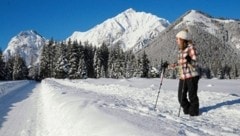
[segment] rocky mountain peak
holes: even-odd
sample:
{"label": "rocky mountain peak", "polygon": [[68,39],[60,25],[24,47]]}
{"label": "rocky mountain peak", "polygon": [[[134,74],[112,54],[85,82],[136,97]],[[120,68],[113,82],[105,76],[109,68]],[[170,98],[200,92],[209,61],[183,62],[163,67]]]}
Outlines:
{"label": "rocky mountain peak", "polygon": [[113,46],[118,43],[124,50],[132,49],[133,48],[140,49],[144,46],[152,39],[167,27],[170,23],[166,20],[158,17],[149,13],[141,12],[137,12],[134,10],[130,8],[112,18],[108,19],[102,23],[96,26],[88,31],[84,32],[74,32],[67,40],[71,38],[71,40],[75,40],[83,42],[87,41],[91,43],[96,46],[100,46],[103,42]]}
{"label": "rocky mountain peak", "polygon": [[38,62],[38,57],[40,54],[41,49],[44,44],[46,40],[46,39],[39,34],[34,30],[28,30],[26,31],[22,31],[17,35],[12,38],[9,43],[7,48],[4,52],[3,55],[4,53],[5,60],[7,60],[11,57],[16,55],[20,55],[26,62],[27,66]]}

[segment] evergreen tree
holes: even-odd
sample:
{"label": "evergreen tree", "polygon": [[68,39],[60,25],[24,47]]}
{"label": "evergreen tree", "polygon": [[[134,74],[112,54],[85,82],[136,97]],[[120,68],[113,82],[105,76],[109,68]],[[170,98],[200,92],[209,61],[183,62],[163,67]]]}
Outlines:
{"label": "evergreen tree", "polygon": [[104,66],[102,65],[100,69],[101,73],[100,71],[101,74],[100,77],[105,78],[107,77],[107,73],[105,72],[108,72],[104,70]]}
{"label": "evergreen tree", "polygon": [[145,50],[142,56],[141,63],[142,61],[142,66],[141,70],[142,68],[142,73],[141,77],[148,77],[149,69],[149,65],[150,61],[148,60],[147,55],[145,52]]}
{"label": "evergreen tree", "polygon": [[134,77],[141,77],[143,73],[141,72],[143,72],[142,69],[143,65],[142,67],[142,62],[140,56],[138,56],[136,62],[136,68],[134,73]]}
{"label": "evergreen tree", "polygon": [[68,77],[67,75],[69,70],[69,66],[66,55],[66,46],[62,41],[60,45],[58,48],[57,54],[56,55],[58,59],[57,60],[55,68],[55,77],[58,78],[62,79]]}
{"label": "evergreen tree", "polygon": [[27,67],[24,60],[19,56],[21,55],[16,55],[14,58],[13,70],[13,74],[12,77],[13,75],[13,80],[18,80],[27,79],[28,71]]}
{"label": "evergreen tree", "polygon": [[38,67],[40,66],[30,65],[28,69],[28,78],[34,80],[38,80],[38,75],[39,77],[38,73],[39,75],[39,68]]}
{"label": "evergreen tree", "polygon": [[5,62],[3,60],[2,50],[0,48],[0,80],[4,80],[5,78],[5,73],[4,75],[5,71],[4,73]]}
{"label": "evergreen tree", "polygon": [[15,62],[14,57],[12,57],[8,59],[5,65],[4,72],[5,70],[5,79],[8,80],[13,80],[13,75],[12,77],[13,73],[13,70],[14,60]]}
{"label": "evergreen tree", "polygon": [[135,57],[133,53],[131,52],[133,51],[129,51],[125,52],[125,59],[124,63],[125,61],[124,68],[125,68],[124,73],[125,73],[124,77],[129,78],[133,77],[134,75],[137,63],[135,62],[137,62]]}
{"label": "evergreen tree", "polygon": [[100,78],[101,76],[101,61],[99,55],[100,57],[100,52],[98,48],[95,52],[94,59],[94,70],[95,78]]}
{"label": "evergreen tree", "polygon": [[42,79],[50,77],[53,77],[54,67],[54,53],[55,49],[53,44],[54,42],[52,38],[48,43],[44,45],[42,51],[40,59],[40,78]]}
{"label": "evergreen tree", "polygon": [[49,72],[48,74],[49,70],[48,63],[49,63],[48,60],[48,54],[47,56],[48,51],[46,50],[48,50],[47,45],[43,45],[42,52],[40,58],[40,75],[39,75],[41,79],[43,79],[49,77]]}
{"label": "evergreen tree", "polygon": [[79,56],[80,54],[79,58],[79,62],[78,66],[77,73],[78,78],[87,78],[87,72],[88,74],[87,70],[87,66],[85,60],[85,55],[84,57],[85,53],[84,55],[85,50],[83,46],[82,46],[80,42],[79,49]]}
{"label": "evergreen tree", "polygon": [[79,66],[77,72],[77,73],[79,77],[80,78],[84,78],[85,80],[88,76],[87,64],[86,64],[83,54],[82,54],[79,60]]}
{"label": "evergreen tree", "polygon": [[107,70],[108,72],[108,66],[109,54],[109,50],[106,44],[104,42],[100,48],[99,58],[100,60],[100,67],[102,72],[101,73],[102,77],[108,77]]}
{"label": "evergreen tree", "polygon": [[94,70],[94,66],[93,68],[94,62],[94,54],[95,52],[93,46],[88,44],[89,43],[85,43],[84,50],[84,62],[86,65],[86,74],[85,78],[86,77],[94,78],[95,77]]}
{"label": "evergreen tree", "polygon": [[58,46],[56,45],[58,45],[56,41],[55,40],[51,46],[50,44],[50,55],[49,53],[50,57],[50,77],[54,77],[54,74],[57,60],[59,59],[57,58],[56,57],[56,53]]}
{"label": "evergreen tree", "polygon": [[66,53],[67,59],[69,62],[71,53],[71,48],[69,48],[72,44],[71,37],[66,44],[67,44],[67,51],[66,49],[67,52]]}
{"label": "evergreen tree", "polygon": [[109,60],[109,77],[114,78],[120,78],[124,77],[124,56],[123,51],[119,45],[114,45],[116,46],[112,48],[110,53]]}
{"label": "evergreen tree", "polygon": [[79,56],[78,52],[79,52],[78,48],[78,44],[77,41],[74,41],[73,44],[72,44],[68,47],[70,48],[69,61],[69,70],[68,75],[70,79],[75,79],[79,76],[77,75],[79,60]]}
{"label": "evergreen tree", "polygon": [[107,75],[111,78],[113,78],[114,64],[114,60],[115,60],[114,56],[114,52],[115,52],[112,48],[110,51],[109,58],[108,67],[108,71],[109,75]]}

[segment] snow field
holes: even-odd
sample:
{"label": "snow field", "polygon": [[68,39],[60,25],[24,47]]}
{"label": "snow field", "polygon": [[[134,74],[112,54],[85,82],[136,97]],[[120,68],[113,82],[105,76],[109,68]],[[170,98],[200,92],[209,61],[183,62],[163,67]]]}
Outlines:
{"label": "snow field", "polygon": [[[201,90],[201,87],[205,89],[209,88],[213,89],[215,82],[212,83],[212,86],[208,86],[208,84],[200,85],[199,95],[200,103],[201,116],[192,118],[187,115],[183,115],[182,111],[180,119],[177,116],[179,105],[177,101],[177,92],[166,88],[170,88],[173,86],[177,88],[176,81],[171,81],[161,89],[160,95],[156,111],[153,110],[159,86],[159,80],[137,79],[123,79],[121,80],[107,79],[67,80],[48,79],[44,81],[48,84],[49,89],[50,87],[54,93],[44,96],[53,96],[55,104],[48,104],[51,105],[57,105],[61,111],[57,112],[64,113],[63,116],[58,118],[73,120],[77,118],[87,118],[85,123],[82,119],[77,123],[76,128],[77,129],[73,135],[79,133],[79,125],[81,129],[87,126],[84,130],[95,130],[85,135],[95,135],[92,133],[96,131],[96,135],[102,135],[99,132],[100,129],[96,129],[92,124],[86,125],[89,120],[99,123],[99,115],[103,114],[110,117],[114,116],[114,119],[106,119],[110,122],[112,128],[116,122],[112,120],[121,118],[120,120],[127,124],[126,126],[132,129],[141,126],[142,134],[137,134],[133,132],[129,134],[144,135],[149,135],[150,131],[154,135],[201,135],[238,135],[240,132],[239,128],[240,124],[237,120],[239,120],[240,114],[239,106],[240,100],[238,94],[227,94],[224,90],[217,92],[205,90]],[[72,129],[70,127],[72,123],[65,127]],[[125,133],[120,133],[120,135],[130,135]],[[103,135],[112,135],[107,132]],[[65,117],[65,115],[71,115],[72,117]],[[88,111],[86,115],[84,111]],[[49,109],[55,109],[50,107]],[[64,109],[67,108],[72,107],[69,109]],[[91,120],[93,118],[96,120]]]}
{"label": "snow field", "polygon": [[40,84],[30,81],[4,82],[0,82],[0,86],[4,88],[5,92],[12,92],[7,95],[0,97],[0,136],[64,136],[68,135],[75,136],[142,136],[224,136],[239,136],[240,132],[240,87],[239,80],[209,80],[201,79],[199,83],[199,89],[198,94],[200,102],[200,109],[201,115],[197,117],[189,117],[189,115],[184,115],[182,111],[180,117],[177,117],[179,106],[177,99],[177,88],[178,80],[172,80],[164,79],[160,93],[156,110],[153,109],[159,88],[160,79],[143,79],[139,78],[125,79],[103,79],[70,80],[68,79],[63,80],[57,79],[45,79]]}

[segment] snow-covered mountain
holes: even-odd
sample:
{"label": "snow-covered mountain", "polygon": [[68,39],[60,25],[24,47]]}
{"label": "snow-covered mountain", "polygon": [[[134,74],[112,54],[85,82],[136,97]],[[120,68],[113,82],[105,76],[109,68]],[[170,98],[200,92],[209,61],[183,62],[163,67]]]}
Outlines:
{"label": "snow-covered mountain", "polygon": [[162,31],[167,27],[168,27],[170,23],[166,20],[158,17],[149,13],[141,12],[137,12],[131,8],[121,13],[115,17],[111,18],[96,26],[88,31],[84,32],[74,32],[67,40],[71,39],[73,41],[75,40],[83,42],[87,41],[92,44],[96,46],[99,46],[104,42],[108,44],[109,42],[111,45],[118,44],[125,50],[131,49],[134,48],[134,50],[138,50],[145,46],[149,41],[155,37]]}
{"label": "snow-covered mountain", "polygon": [[19,54],[25,61],[27,66],[38,63],[39,60],[38,60],[41,50],[42,47],[46,41],[47,40],[35,31],[34,30],[30,30],[28,31],[23,31],[18,34],[18,35],[13,37],[10,41],[7,48],[6,49],[3,53],[4,56],[6,60],[8,60],[10,56],[15,56],[13,55]]}
{"label": "snow-covered mountain", "polygon": [[177,29],[182,27],[183,26],[194,26],[201,27],[201,29],[202,29],[213,35],[226,42],[230,42],[234,44],[236,47],[236,48],[240,49],[240,34],[239,21],[238,21],[231,19],[220,19],[212,17],[211,16],[199,11],[194,10],[190,10],[190,11],[183,15],[180,22],[176,22],[179,23],[173,28]]}
{"label": "snow-covered mountain", "polygon": [[[216,53],[217,58],[227,58],[221,55],[224,49],[225,54],[234,54],[228,59],[237,60],[240,49],[240,20],[224,19],[217,19],[199,11],[193,10],[189,11],[171,24],[166,20],[158,17],[149,13],[141,12],[137,12],[131,8],[114,17],[109,19],[89,30],[85,32],[74,32],[67,40],[71,39],[72,41],[77,40],[83,42],[87,41],[95,46],[99,46],[104,42],[113,46],[118,44],[125,50],[132,49],[135,51],[140,51],[144,46],[151,61],[156,61],[160,62],[161,59],[168,60],[172,60],[176,56],[168,54],[173,54],[172,50],[176,50],[175,35],[181,29],[188,27],[190,28],[190,32],[194,35],[194,40],[204,53],[203,60],[208,59],[205,54],[212,56]],[[21,32],[16,36],[11,39],[6,50],[3,52],[6,59],[18,53],[24,58],[28,66],[37,62],[41,51],[41,47],[46,43],[46,39],[44,38],[35,31],[30,30]],[[216,47],[220,51],[216,52]],[[215,57],[209,58],[215,60]],[[210,49],[205,47],[211,47]]]}

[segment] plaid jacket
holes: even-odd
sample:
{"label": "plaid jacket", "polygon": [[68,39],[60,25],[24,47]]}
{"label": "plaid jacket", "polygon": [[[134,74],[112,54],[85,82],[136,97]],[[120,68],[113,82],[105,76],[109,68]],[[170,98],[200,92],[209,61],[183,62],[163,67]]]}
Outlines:
{"label": "plaid jacket", "polygon": [[178,68],[179,78],[184,80],[185,79],[186,79],[198,76],[199,75],[198,71],[197,60],[197,55],[196,50],[192,44],[189,44],[187,48],[183,50],[180,50],[178,56]]}

